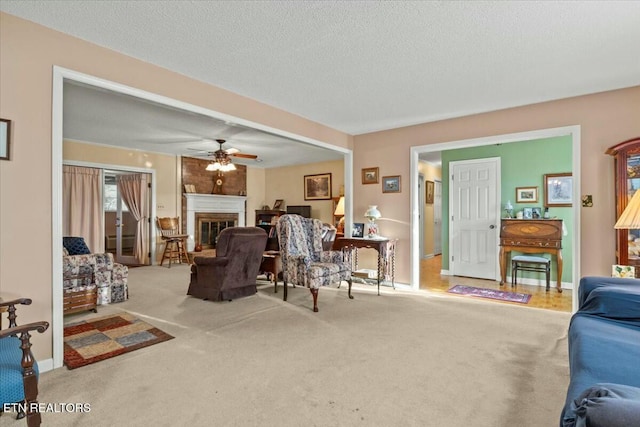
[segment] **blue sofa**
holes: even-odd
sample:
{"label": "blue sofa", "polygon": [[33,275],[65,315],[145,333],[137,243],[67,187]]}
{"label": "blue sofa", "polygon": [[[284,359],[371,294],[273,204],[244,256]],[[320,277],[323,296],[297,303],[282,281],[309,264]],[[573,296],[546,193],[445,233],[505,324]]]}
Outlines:
{"label": "blue sofa", "polygon": [[578,293],[579,309],[572,317],[568,333],[570,380],[565,404],[560,421],[560,427],[621,427],[640,426],[640,280],[636,279],[601,277],[585,277],[581,279]]}

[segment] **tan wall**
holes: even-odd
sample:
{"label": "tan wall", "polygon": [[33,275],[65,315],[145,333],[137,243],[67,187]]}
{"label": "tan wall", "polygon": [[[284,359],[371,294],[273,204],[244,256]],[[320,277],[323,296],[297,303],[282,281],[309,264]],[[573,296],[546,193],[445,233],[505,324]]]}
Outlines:
{"label": "tan wall", "polygon": [[289,205],[310,205],[312,210],[312,217],[333,224],[333,200],[304,200],[304,176],[309,175],[331,173],[332,181],[332,196],[338,196],[341,186],[344,186],[344,164],[343,160],[323,162],[268,169],[266,171],[265,177],[267,184],[265,192],[266,198],[262,204],[272,207],[276,199],[283,199],[285,208]]}
{"label": "tan wall", "polygon": [[[95,45],[4,13],[0,13],[0,117],[13,120],[11,161],[0,161],[0,292],[5,299],[23,296],[34,298],[34,305],[21,311],[22,322],[41,320],[52,321],[52,268],[50,243],[52,239],[52,150],[52,72],[55,65],[154,93],[342,147],[351,148],[353,141],[351,136],[303,118],[176,73]],[[34,348],[37,359],[52,357],[51,334],[50,328],[44,335],[36,334]],[[174,190],[158,193],[159,201],[175,211],[178,192]],[[33,260],[23,255],[33,250],[33,242],[41,242],[37,268],[33,268]],[[176,179],[178,173],[170,175],[170,179]]]}
{"label": "tan wall", "polygon": [[[420,256],[427,255],[434,255],[434,204],[426,204],[425,202],[424,209],[423,227],[424,233],[424,241],[423,252]],[[441,168],[433,166],[427,162],[420,161],[418,167],[419,172],[424,176],[424,181],[421,187],[425,192],[426,186],[426,181],[430,181],[441,180]]]}
{"label": "tan wall", "polygon": [[640,134],[640,86],[631,88],[537,104],[448,120],[356,136],[354,142],[354,175],[358,176],[362,167],[380,166],[381,175],[401,174],[403,185],[401,194],[382,194],[379,186],[364,185],[358,180],[354,180],[354,207],[356,212],[363,210],[367,204],[377,203],[384,216],[392,220],[388,226],[384,224],[384,234],[399,237],[398,281],[409,282],[410,248],[409,241],[410,203],[408,186],[410,166],[410,147],[437,143],[574,125],[581,125],[580,167],[581,171],[581,194],[593,194],[593,208],[581,208],[581,275],[610,275],[611,264],[615,261],[615,235],[612,228],[615,222],[613,169],[613,159],[604,153],[607,147]]}

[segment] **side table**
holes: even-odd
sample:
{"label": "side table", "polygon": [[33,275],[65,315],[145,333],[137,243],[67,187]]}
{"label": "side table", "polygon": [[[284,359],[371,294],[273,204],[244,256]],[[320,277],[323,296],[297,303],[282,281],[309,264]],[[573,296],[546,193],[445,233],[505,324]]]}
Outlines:
{"label": "side table", "polygon": [[347,260],[350,261],[354,270],[358,270],[358,260],[357,251],[361,248],[369,248],[374,249],[378,252],[377,269],[377,290],[379,296],[381,277],[384,281],[387,277],[391,277],[392,286],[395,290],[395,250],[397,239],[383,238],[376,239],[368,238],[342,237],[336,239],[333,248],[335,250],[342,250]]}
{"label": "side table", "polygon": [[280,251],[270,251],[272,250],[263,252],[263,256],[259,271],[267,273],[267,278],[273,277],[274,287],[274,293],[277,293],[277,288],[278,276],[281,271],[282,273],[282,264],[280,255]]}

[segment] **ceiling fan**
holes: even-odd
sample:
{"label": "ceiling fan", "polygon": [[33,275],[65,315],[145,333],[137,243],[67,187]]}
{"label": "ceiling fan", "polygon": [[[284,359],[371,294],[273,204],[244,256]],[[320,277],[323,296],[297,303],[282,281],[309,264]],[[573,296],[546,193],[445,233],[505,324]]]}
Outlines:
{"label": "ceiling fan", "polygon": [[214,152],[207,153],[214,158],[212,160],[206,168],[205,170],[225,172],[237,169],[231,160],[231,157],[236,157],[252,159],[257,159],[258,155],[240,153],[238,149],[232,148],[224,150],[222,146],[226,141],[223,139],[216,139],[216,141],[219,145],[219,149]]}
{"label": "ceiling fan", "polygon": [[191,150],[195,150],[207,155],[215,157],[217,156],[221,158],[226,157],[234,157],[252,159],[256,159],[259,157],[254,154],[248,154],[242,153],[236,148],[223,149],[222,145],[227,141],[223,139],[217,139],[215,140],[219,145],[219,149],[215,151],[207,151],[200,149],[189,148]]}

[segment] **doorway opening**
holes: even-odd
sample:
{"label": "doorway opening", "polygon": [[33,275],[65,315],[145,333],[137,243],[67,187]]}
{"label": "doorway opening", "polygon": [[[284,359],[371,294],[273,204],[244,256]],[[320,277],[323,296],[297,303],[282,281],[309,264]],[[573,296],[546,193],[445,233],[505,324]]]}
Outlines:
{"label": "doorway opening", "polygon": [[[411,213],[411,282],[414,289],[420,289],[421,257],[419,239],[419,198],[417,192],[418,184],[419,162],[424,155],[441,153],[443,151],[461,148],[477,147],[529,141],[557,137],[569,137],[571,141],[571,172],[573,176],[573,201],[580,201],[580,126],[566,126],[568,127],[555,128],[478,138],[454,141],[411,147]],[[580,210],[574,205],[570,212],[571,225],[568,230],[570,235],[572,264],[571,273],[572,278],[579,277],[580,267]],[[444,219],[442,223],[443,246],[442,265],[440,273],[443,277],[452,274],[449,270],[449,262],[450,248],[444,246],[448,242],[450,218],[443,215]],[[571,293],[571,311],[577,310],[577,290],[573,289]],[[448,205],[448,193],[443,191],[442,202],[444,206]],[[496,245],[495,251],[500,250]]]}

